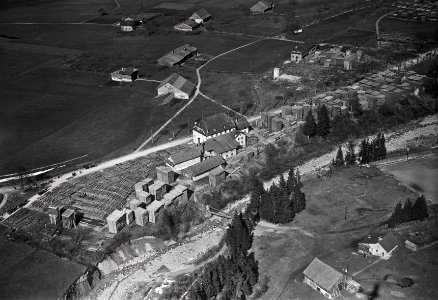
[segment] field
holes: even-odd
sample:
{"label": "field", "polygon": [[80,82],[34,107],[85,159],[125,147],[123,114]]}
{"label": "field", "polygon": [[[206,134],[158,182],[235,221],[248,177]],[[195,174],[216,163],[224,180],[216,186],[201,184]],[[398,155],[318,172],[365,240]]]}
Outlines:
{"label": "field", "polygon": [[429,22],[425,23],[410,21],[388,18],[384,18],[380,23],[380,30],[383,32],[397,33],[401,33],[413,38],[417,38],[418,34],[421,32],[426,34],[426,36],[430,37],[438,30],[438,25],[434,22]]}
{"label": "field", "polygon": [[54,255],[44,251],[36,251],[29,247],[24,245],[20,245],[4,241],[1,241],[0,250],[1,257],[0,266],[0,279],[3,283],[0,287],[0,293],[3,299],[56,299],[60,298],[71,284],[84,272],[85,268],[75,263],[61,259]]}
{"label": "field", "polygon": [[335,44],[344,45],[349,45],[357,47],[365,47],[376,48],[377,44],[376,43],[376,36],[374,32],[357,29],[348,29],[340,34],[333,37],[327,40],[327,42]]}
{"label": "field", "polygon": [[[306,210],[296,216],[294,221],[284,226],[278,226],[262,221],[257,227],[255,233],[254,248],[259,264],[261,277],[266,276],[270,277],[269,290],[261,299],[320,299],[319,295],[302,283],[302,272],[315,256],[338,268],[346,267],[352,275],[373,261],[351,253],[357,249],[357,241],[364,237],[371,229],[376,228],[387,218],[397,202],[416,195],[408,189],[400,184],[391,176],[387,175],[375,168],[355,167],[340,171],[335,171],[332,177],[323,181],[315,179],[313,175],[304,179],[304,190],[306,194],[307,204]],[[381,280],[373,277],[367,282],[371,284]]]}

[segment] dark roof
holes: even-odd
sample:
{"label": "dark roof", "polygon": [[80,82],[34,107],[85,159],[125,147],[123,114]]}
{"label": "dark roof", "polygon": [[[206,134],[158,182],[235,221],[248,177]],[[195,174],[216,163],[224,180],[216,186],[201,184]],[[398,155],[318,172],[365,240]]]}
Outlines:
{"label": "dark roof", "polygon": [[201,162],[191,166],[185,169],[184,172],[185,174],[189,174],[192,176],[197,176],[205,173],[208,172],[213,169],[224,164],[226,164],[226,161],[219,155],[212,157]]}
{"label": "dark roof", "polygon": [[249,124],[248,120],[244,117],[243,116],[239,118],[235,121],[237,129],[240,130],[245,129],[251,127],[250,122]]}
{"label": "dark roof", "polygon": [[192,54],[197,52],[197,48],[189,45],[190,44],[186,44],[181,46],[180,46],[158,59],[158,62],[162,64],[165,63],[171,65],[177,64]]}
{"label": "dark roof", "polygon": [[217,154],[221,154],[232,150],[240,147],[240,145],[235,139],[236,135],[240,132],[233,131],[226,134],[221,135],[213,138],[207,139],[205,143],[205,151],[213,151]]}
{"label": "dark roof", "polygon": [[393,232],[389,232],[379,243],[384,250],[389,253],[392,250],[400,243],[399,237]]}
{"label": "dark roof", "polygon": [[337,270],[330,266],[326,264],[317,258],[315,258],[303,272],[303,274],[325,290],[329,291],[343,278],[343,274]]}
{"label": "dark roof", "polygon": [[203,20],[207,19],[211,17],[211,15],[206,9],[202,8],[195,12],[194,12],[190,18],[193,19],[197,18],[198,17]]}
{"label": "dark roof", "polygon": [[195,85],[191,82],[186,79],[175,73],[173,73],[173,74],[162,81],[157,88],[158,89],[168,83],[177,89],[189,95],[191,95],[195,89]]}
{"label": "dark roof", "polygon": [[135,21],[134,20],[130,18],[125,18],[127,19],[123,19],[120,23],[120,26],[133,26],[135,25]]}
{"label": "dark roof", "polygon": [[209,174],[215,176],[223,173],[226,171],[221,167],[223,166],[219,166],[209,172]]}
{"label": "dark roof", "polygon": [[199,129],[206,135],[211,135],[236,128],[236,126],[234,122],[233,123],[233,119],[224,113],[220,113],[215,115],[207,117],[207,118],[200,121],[199,125],[195,126]]}
{"label": "dark roof", "polygon": [[169,161],[171,158],[171,162],[176,165],[196,158],[201,156],[201,152],[199,148],[194,147],[190,147],[182,150],[173,154],[169,157]]}

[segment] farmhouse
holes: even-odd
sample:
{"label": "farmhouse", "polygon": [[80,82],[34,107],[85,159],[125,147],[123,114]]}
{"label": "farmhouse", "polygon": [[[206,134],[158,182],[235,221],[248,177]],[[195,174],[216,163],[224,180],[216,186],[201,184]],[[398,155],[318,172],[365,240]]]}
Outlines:
{"label": "farmhouse", "polygon": [[189,19],[175,25],[173,28],[180,31],[184,31],[188,32],[192,31],[200,26],[200,23],[197,23],[196,21]]}
{"label": "farmhouse", "polygon": [[222,156],[218,155],[217,155],[203,161],[197,164],[191,166],[183,170],[184,175],[192,180],[196,181],[203,178],[207,176],[210,171],[220,166],[225,167],[226,163]]}
{"label": "farmhouse", "polygon": [[228,133],[206,140],[204,147],[205,152],[204,155],[209,156],[221,155],[225,159],[232,157],[237,155],[237,149],[241,148],[241,146],[237,139],[241,139],[242,134],[246,141],[246,136],[239,131],[233,131]]}
{"label": "farmhouse", "polygon": [[[192,131],[193,141],[196,145],[204,142],[208,139],[236,130],[239,130],[243,133],[248,133],[250,129],[250,125],[246,118],[242,117],[234,119],[230,117],[224,113],[220,113],[201,120],[199,123],[195,123]],[[241,144],[243,147],[246,146],[246,140]]]}
{"label": "farmhouse", "polygon": [[158,63],[163,66],[174,66],[182,63],[191,57],[197,55],[199,50],[195,47],[185,44],[185,45],[178,47],[165,55],[158,59]]}
{"label": "farmhouse", "polygon": [[136,24],[134,20],[132,18],[128,17],[123,19],[122,19],[120,23],[120,27],[121,31],[128,32],[130,32],[134,30]]}
{"label": "farmhouse", "polygon": [[182,170],[201,161],[202,154],[200,149],[196,147],[191,147],[182,150],[171,155],[166,161],[166,165],[167,165],[173,168],[178,171]]}
{"label": "farmhouse", "polygon": [[162,95],[172,94],[175,98],[180,99],[188,99],[193,93],[195,89],[195,85],[191,82],[186,79],[175,73],[170,76],[162,81],[157,88],[158,96],[164,96]]}
{"label": "farmhouse", "polygon": [[131,82],[137,79],[138,75],[138,69],[131,67],[127,67],[129,68],[122,68],[111,73],[111,78],[113,81],[126,82]]}
{"label": "farmhouse", "polygon": [[206,22],[212,17],[211,14],[205,9],[203,8],[193,13],[189,18],[189,19],[194,21],[197,23],[202,23]]}
{"label": "farmhouse", "polygon": [[359,243],[358,248],[358,252],[367,255],[371,255],[378,256],[386,260],[390,258],[395,249],[397,248],[399,243],[400,243],[398,235],[394,232],[390,232],[382,238],[377,234],[370,235],[361,241]]}
{"label": "farmhouse", "polygon": [[322,294],[329,299],[333,299],[340,294],[340,288],[346,287],[348,279],[346,274],[344,274],[330,266],[326,264],[317,258],[315,258],[303,272],[304,276],[304,282],[315,290]]}
{"label": "farmhouse", "polygon": [[253,14],[257,14],[266,12],[270,10],[274,7],[274,3],[270,1],[268,1],[262,0],[253,5],[250,9],[251,13]]}

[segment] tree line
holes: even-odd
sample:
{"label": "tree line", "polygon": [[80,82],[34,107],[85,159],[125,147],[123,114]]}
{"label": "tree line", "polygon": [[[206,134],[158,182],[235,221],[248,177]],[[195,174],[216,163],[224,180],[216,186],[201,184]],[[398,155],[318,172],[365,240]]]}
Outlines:
{"label": "tree line", "polygon": [[371,162],[380,160],[386,158],[387,154],[386,143],[384,135],[382,133],[378,133],[376,137],[370,141],[368,138],[363,140],[360,144],[360,150],[357,157],[355,151],[355,145],[353,141],[348,141],[345,157],[341,146],[339,146],[336,157],[332,159],[332,165],[334,166],[355,165],[358,159],[360,164],[367,164]]}
{"label": "tree line", "polygon": [[418,220],[422,221],[428,218],[428,208],[426,200],[424,195],[420,195],[413,204],[409,198],[404,204],[403,206],[401,202],[398,202],[388,222],[388,227],[393,228],[403,223]]}

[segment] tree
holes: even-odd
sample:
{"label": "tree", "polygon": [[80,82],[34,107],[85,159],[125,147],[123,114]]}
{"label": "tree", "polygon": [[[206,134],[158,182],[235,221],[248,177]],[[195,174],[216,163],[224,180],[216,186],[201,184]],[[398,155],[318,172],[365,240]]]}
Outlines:
{"label": "tree", "polygon": [[288,174],[287,185],[288,192],[291,193],[296,183],[295,172],[294,174],[294,169],[292,166],[289,170]]}
{"label": "tree", "polygon": [[369,143],[367,139],[363,139],[360,146],[359,156],[359,160],[361,164],[366,164],[370,162],[370,147]]}
{"label": "tree", "polygon": [[332,165],[337,166],[344,166],[345,162],[344,163],[344,158],[342,148],[342,146],[339,146],[338,151],[336,157],[335,161],[334,159],[334,164]]}
{"label": "tree", "polygon": [[329,133],[330,127],[330,120],[329,118],[327,109],[325,105],[322,105],[318,110],[317,116],[318,122],[317,120],[316,133],[319,136],[324,137]]}
{"label": "tree", "polygon": [[313,115],[311,111],[310,110],[307,114],[304,126],[303,127],[303,134],[305,134],[309,139],[315,135],[316,131],[316,126],[317,126]]}
{"label": "tree", "polygon": [[395,227],[402,222],[401,217],[402,219],[402,206],[401,202],[398,202],[388,222],[388,226],[389,228],[393,228]]}
{"label": "tree", "polygon": [[419,220],[422,221],[427,218],[428,218],[429,214],[428,213],[428,206],[425,198],[423,194],[416,199],[412,208],[413,213],[413,217],[415,220]]}
{"label": "tree", "polygon": [[355,146],[353,141],[351,140],[350,140],[347,145],[347,152],[345,157],[345,161],[346,165],[355,165],[356,163]]}
{"label": "tree", "polygon": [[348,116],[346,115],[338,116],[337,116],[332,120],[331,125],[331,135],[340,140],[344,140],[351,136],[357,136],[358,131],[356,123]]}

